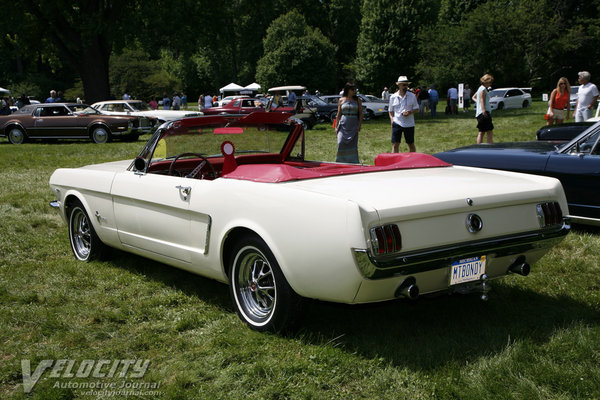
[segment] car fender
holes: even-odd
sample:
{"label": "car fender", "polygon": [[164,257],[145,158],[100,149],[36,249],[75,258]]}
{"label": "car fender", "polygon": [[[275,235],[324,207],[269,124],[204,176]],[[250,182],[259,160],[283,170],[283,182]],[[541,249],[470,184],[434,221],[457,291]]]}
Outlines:
{"label": "car fender", "polygon": [[[304,297],[351,303],[358,289],[362,279],[358,268],[347,268],[354,263],[352,248],[365,248],[366,244],[357,204],[345,200],[333,198],[314,193],[295,190],[293,196],[283,196],[278,200],[282,205],[283,197],[287,199],[286,207],[280,207],[279,213],[274,207],[266,206],[264,211],[248,209],[245,215],[239,214],[231,218],[225,226],[215,228],[211,249],[220,254],[222,273],[227,274],[227,252],[230,245],[226,239],[237,229],[247,229],[258,235],[267,245],[277,260],[284,275],[295,292]],[[293,206],[295,202],[302,203],[305,208],[315,212],[298,214],[289,211],[301,208]],[[263,198],[276,198],[273,192]],[[316,204],[307,208],[306,204]],[[304,245],[298,247],[299,242]]]}
{"label": "car fender", "polygon": [[11,120],[7,121],[2,129],[3,134],[7,136],[7,132],[12,126],[17,127],[23,131],[27,136],[27,129],[17,120]]}
{"label": "car fender", "polygon": [[60,212],[63,219],[68,222],[66,206],[76,199],[82,203],[99,238],[106,244],[116,247],[120,246],[117,233],[110,189],[115,174],[111,172],[82,169],[57,169],[50,178],[50,187],[60,203]]}

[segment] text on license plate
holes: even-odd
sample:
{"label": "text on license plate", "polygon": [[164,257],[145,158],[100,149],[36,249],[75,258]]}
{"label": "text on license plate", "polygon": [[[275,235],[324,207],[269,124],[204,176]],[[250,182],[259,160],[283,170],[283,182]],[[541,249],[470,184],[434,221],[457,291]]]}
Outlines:
{"label": "text on license plate", "polygon": [[482,256],[480,257],[473,257],[457,261],[452,264],[450,270],[450,285],[454,285],[477,280],[485,273],[486,263],[486,256]]}

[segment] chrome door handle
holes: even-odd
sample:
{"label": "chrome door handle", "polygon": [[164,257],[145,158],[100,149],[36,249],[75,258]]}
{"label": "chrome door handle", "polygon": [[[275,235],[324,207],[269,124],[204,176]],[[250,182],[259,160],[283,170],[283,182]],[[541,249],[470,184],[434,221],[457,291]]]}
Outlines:
{"label": "chrome door handle", "polygon": [[179,185],[174,188],[180,189],[179,190],[180,192],[183,196],[183,200],[187,200],[187,199],[191,192],[192,188],[188,186],[183,186]]}

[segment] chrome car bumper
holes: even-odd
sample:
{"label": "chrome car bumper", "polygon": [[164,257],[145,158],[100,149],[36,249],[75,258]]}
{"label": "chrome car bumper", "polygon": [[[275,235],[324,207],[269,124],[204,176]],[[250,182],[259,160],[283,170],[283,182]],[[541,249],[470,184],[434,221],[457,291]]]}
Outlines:
{"label": "chrome car bumper", "polygon": [[501,257],[520,254],[532,250],[548,247],[559,242],[571,229],[566,219],[559,228],[549,230],[545,229],[513,235],[503,236],[436,248],[432,248],[385,257],[374,257],[370,250],[360,249],[354,249],[354,256],[360,272],[365,278],[373,280],[414,274],[429,271],[446,268],[458,259],[473,257],[485,254]]}

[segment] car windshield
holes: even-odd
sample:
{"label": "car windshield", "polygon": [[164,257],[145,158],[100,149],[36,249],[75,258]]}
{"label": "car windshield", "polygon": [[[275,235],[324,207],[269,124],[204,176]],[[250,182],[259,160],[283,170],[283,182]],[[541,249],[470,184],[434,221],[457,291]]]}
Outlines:
{"label": "car windshield", "polygon": [[316,96],[314,96],[310,98],[310,102],[320,106],[327,105],[322,99]]}
{"label": "car windshield", "polygon": [[85,105],[73,104],[74,105],[70,105],[66,106],[75,114],[86,115],[96,114],[99,114],[99,112],[89,106]]}
{"label": "car windshield", "polygon": [[595,145],[600,137],[600,122],[597,122],[584,131],[580,134],[574,139],[570,142],[563,145],[558,151],[562,153],[582,153],[586,154],[592,152],[594,149],[594,154],[598,154],[598,146]]}
{"label": "car windshield", "polygon": [[506,90],[493,90],[489,92],[490,97],[504,97]]}
{"label": "car windshield", "polygon": [[152,109],[144,102],[140,102],[128,102],[128,105],[135,111],[151,111]]}
{"label": "car windshield", "polygon": [[35,109],[35,107],[33,106],[25,106],[20,109],[14,112],[14,114],[31,114]]}
{"label": "car windshield", "polygon": [[235,145],[235,154],[280,153],[293,126],[288,124],[245,124],[238,126],[234,126],[220,122],[213,124],[202,123],[202,116],[193,121],[189,120],[184,123],[177,121],[157,131],[140,155],[143,159],[151,157],[151,164],[173,158],[184,153],[194,153],[203,155],[207,157],[222,157],[221,147],[224,142],[229,141]]}
{"label": "car windshield", "polygon": [[577,94],[578,92],[579,87],[577,86],[571,86],[571,94]]}

